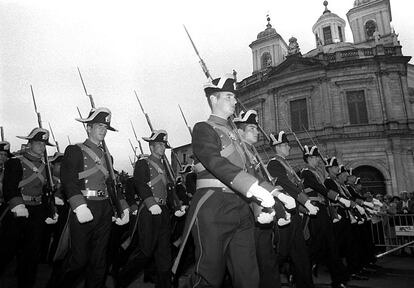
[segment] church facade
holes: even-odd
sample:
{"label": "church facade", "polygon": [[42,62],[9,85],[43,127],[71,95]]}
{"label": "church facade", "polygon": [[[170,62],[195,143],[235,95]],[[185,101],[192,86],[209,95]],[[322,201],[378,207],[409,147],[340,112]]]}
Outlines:
{"label": "church facade", "polygon": [[[391,29],[392,16],[389,0],[357,0],[346,15],[354,38],[354,43],[346,42],[345,27],[346,21],[328,9],[328,2],[324,2],[325,10],[312,28],[315,39],[315,49],[302,55],[297,39],[293,37],[286,43],[271,25],[269,17],[266,29],[257,35],[257,39],[250,44],[253,60],[252,75],[238,82],[239,98],[247,108],[258,111],[260,124],[266,132],[293,131],[303,145],[317,144],[325,157],[336,156],[342,164],[353,169],[354,173],[360,177],[363,185],[373,193],[385,193],[397,196],[403,190],[414,191],[414,66],[408,64],[411,58],[403,55],[397,33]],[[302,153],[299,146],[290,132],[291,147],[291,160],[297,170],[303,167]],[[262,136],[258,148],[264,159],[273,156],[268,144]],[[191,146],[185,145],[175,150],[178,155],[185,154],[187,159],[191,153]]]}

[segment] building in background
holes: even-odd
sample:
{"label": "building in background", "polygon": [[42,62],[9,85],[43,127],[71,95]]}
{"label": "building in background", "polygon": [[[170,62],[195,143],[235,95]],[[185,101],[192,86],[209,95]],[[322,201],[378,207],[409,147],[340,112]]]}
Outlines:
{"label": "building in background", "polygon": [[[250,45],[253,61],[252,75],[238,82],[239,97],[246,107],[258,111],[260,124],[268,132],[292,129],[303,144],[311,145],[315,142],[326,156],[336,156],[343,163],[352,168],[361,179],[364,186],[373,193],[386,193],[395,195],[404,190],[412,191],[414,183],[414,66],[408,63],[412,57],[402,55],[402,47],[397,35],[391,26],[392,16],[389,0],[356,0],[346,15],[353,35],[354,43],[347,42],[345,32],[346,21],[328,9],[328,2],[324,1],[325,10],[313,26],[312,31],[315,36],[315,48],[302,55],[297,39],[293,37],[286,43],[271,25],[271,20],[268,16],[266,27]],[[291,157],[295,166],[298,170],[303,166],[302,153],[291,135],[292,145]],[[188,157],[192,154],[190,144],[175,148],[179,157]],[[269,146],[262,137],[258,147],[265,158],[272,153]]]}

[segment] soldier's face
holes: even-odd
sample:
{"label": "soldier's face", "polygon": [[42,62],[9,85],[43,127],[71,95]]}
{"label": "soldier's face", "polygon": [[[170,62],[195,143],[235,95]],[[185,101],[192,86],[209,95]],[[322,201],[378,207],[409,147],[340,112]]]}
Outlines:
{"label": "soldier's face", "polygon": [[45,142],[41,141],[31,141],[30,144],[30,150],[34,153],[38,155],[43,155],[46,149]]}
{"label": "soldier's face", "polygon": [[258,132],[257,125],[252,124],[248,124],[245,128],[243,133],[244,135],[245,141],[250,144],[254,144],[257,143],[258,139]]}
{"label": "soldier's face", "polygon": [[316,156],[309,156],[308,159],[308,164],[314,167],[318,166],[319,164],[320,158]]}
{"label": "soldier's face", "polygon": [[235,110],[235,106],[237,102],[236,98],[234,93],[230,92],[219,92],[218,91],[217,96],[212,96],[212,103],[213,113],[218,115],[221,116],[225,116],[226,118],[233,114]]}
{"label": "soldier's face", "polygon": [[288,143],[283,143],[275,146],[276,148],[277,153],[282,156],[285,157],[289,156],[290,152],[290,147]]}
{"label": "soldier's face", "polygon": [[154,156],[161,157],[164,155],[166,148],[166,144],[163,142],[154,142],[150,147],[151,152]]}
{"label": "soldier's face", "polygon": [[93,141],[91,142],[99,142],[103,141],[107,132],[107,125],[102,123],[95,123],[90,126],[90,125],[87,126],[89,138]]}

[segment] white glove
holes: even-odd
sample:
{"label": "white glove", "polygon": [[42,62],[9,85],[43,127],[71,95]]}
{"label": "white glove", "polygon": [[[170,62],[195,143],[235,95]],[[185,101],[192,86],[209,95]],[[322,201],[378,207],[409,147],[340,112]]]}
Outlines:
{"label": "white glove", "polygon": [[64,201],[60,198],[56,196],[54,197],[55,205],[62,206],[64,205]]}
{"label": "white glove", "polygon": [[175,211],[174,215],[177,217],[182,217],[186,212],[186,210],[187,206],[183,205],[185,206],[181,206],[180,210]]}
{"label": "white glove", "polygon": [[129,209],[127,208],[125,209],[124,209],[123,213],[122,218],[116,218],[115,223],[116,224],[120,226],[127,224],[129,221]]}
{"label": "white glove", "polygon": [[18,205],[17,205],[10,211],[14,213],[16,217],[24,217],[28,218],[29,214],[28,210],[23,203]]}
{"label": "white glove", "polygon": [[48,224],[56,224],[58,220],[59,215],[56,212],[53,217],[53,218],[48,217],[45,219],[45,223]]}
{"label": "white glove", "polygon": [[374,204],[371,202],[364,201],[363,204],[363,205],[372,209],[373,207],[374,209]]}
{"label": "white glove", "polygon": [[338,217],[333,219],[333,223],[335,223],[339,222],[342,218],[342,216],[338,214],[337,216]]}
{"label": "white glove", "polygon": [[357,205],[355,206],[361,215],[365,215],[365,212],[364,208],[363,208],[359,205]]}
{"label": "white glove", "polygon": [[261,201],[260,205],[267,208],[272,207],[275,203],[275,201],[273,197],[270,192],[269,192],[265,189],[263,187],[259,186],[257,182],[251,186],[246,195],[249,198],[253,196],[259,200],[260,201]]}
{"label": "white glove", "polygon": [[275,212],[275,211],[270,212],[272,213],[261,212],[257,218],[257,221],[261,224],[266,224],[270,223],[274,220]]}
{"label": "white glove", "polygon": [[162,211],[161,207],[157,204],[154,205],[150,207],[149,206],[149,211],[150,211],[152,215],[158,215],[162,213]]}
{"label": "white glove", "polygon": [[296,207],[296,204],[295,199],[288,195],[283,193],[280,193],[277,197],[284,205],[288,210],[292,209]]}
{"label": "white glove", "polygon": [[86,204],[81,204],[75,209],[74,210],[75,215],[76,213],[77,218],[80,223],[84,223],[89,222],[93,220],[93,216],[90,210],[87,206]]}
{"label": "white glove", "polygon": [[373,200],[372,201],[374,205],[381,207],[383,206],[383,203],[377,199],[373,198]]}
{"label": "white glove", "polygon": [[309,211],[309,215],[316,215],[319,210],[319,208],[311,203],[310,200],[307,200],[304,205],[307,209]]}
{"label": "white glove", "polygon": [[343,204],[346,208],[349,208],[351,205],[351,201],[346,199],[342,197],[339,197],[338,201]]}
{"label": "white glove", "polygon": [[290,223],[291,221],[291,214],[287,212],[286,211],[286,216],[287,217],[278,219],[277,224],[278,222],[278,226],[284,226]]}

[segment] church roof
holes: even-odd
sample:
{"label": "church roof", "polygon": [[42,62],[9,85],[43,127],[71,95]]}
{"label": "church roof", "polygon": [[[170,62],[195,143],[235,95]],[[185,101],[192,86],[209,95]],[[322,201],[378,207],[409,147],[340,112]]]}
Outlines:
{"label": "church roof", "polygon": [[266,38],[269,36],[280,36],[272,26],[270,23],[270,18],[267,14],[267,20],[268,22],[266,26],[266,29],[257,34],[257,40],[261,39]]}

